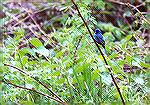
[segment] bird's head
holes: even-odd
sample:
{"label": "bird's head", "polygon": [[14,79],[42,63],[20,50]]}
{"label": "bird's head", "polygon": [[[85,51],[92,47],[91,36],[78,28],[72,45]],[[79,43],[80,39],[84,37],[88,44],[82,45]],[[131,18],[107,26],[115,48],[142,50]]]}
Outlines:
{"label": "bird's head", "polygon": [[100,29],[96,29],[95,32],[96,34],[101,33],[102,33]]}

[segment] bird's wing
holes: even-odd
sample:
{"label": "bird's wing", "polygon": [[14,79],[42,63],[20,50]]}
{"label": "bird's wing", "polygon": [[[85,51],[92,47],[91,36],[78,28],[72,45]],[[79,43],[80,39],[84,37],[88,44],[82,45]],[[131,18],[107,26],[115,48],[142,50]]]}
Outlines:
{"label": "bird's wing", "polygon": [[94,34],[94,38],[97,43],[100,44],[101,44],[99,40],[99,39],[96,34]]}
{"label": "bird's wing", "polygon": [[103,40],[103,36],[102,33],[98,33],[97,36],[98,38]]}

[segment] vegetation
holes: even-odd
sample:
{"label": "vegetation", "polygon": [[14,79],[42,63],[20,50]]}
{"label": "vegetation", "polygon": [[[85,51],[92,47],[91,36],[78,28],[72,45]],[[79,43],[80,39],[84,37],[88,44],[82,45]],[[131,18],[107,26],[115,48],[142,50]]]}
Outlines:
{"label": "vegetation", "polygon": [[[106,0],[105,2],[102,0],[62,0],[58,1],[52,0],[45,2],[4,2],[0,4],[0,40],[3,35],[3,41],[1,41],[0,59],[1,73],[1,98],[0,105],[56,105],[60,104],[67,105],[122,105],[120,104],[129,105],[150,105],[150,55],[149,51],[150,47],[150,16],[149,12],[150,8],[148,0],[141,2],[137,0],[133,2],[128,2],[128,0],[119,1],[113,0]],[[93,39],[93,35],[96,28],[98,28],[102,30],[108,54],[106,54],[102,46],[97,44]]]}

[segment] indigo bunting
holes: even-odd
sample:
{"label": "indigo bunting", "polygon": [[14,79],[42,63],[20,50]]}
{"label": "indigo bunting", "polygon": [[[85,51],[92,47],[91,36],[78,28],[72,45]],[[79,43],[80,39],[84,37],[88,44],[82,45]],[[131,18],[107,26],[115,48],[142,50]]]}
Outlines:
{"label": "indigo bunting", "polygon": [[98,44],[102,45],[102,47],[104,48],[106,55],[107,53],[107,52],[105,48],[105,42],[103,38],[103,36],[101,30],[97,29],[96,28],[94,35],[94,39]]}

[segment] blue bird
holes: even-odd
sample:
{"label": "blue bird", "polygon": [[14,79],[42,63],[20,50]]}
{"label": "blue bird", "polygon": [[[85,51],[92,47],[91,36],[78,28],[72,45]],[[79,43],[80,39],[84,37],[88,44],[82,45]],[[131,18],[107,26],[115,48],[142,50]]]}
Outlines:
{"label": "blue bird", "polygon": [[106,55],[107,53],[107,52],[105,48],[105,39],[104,41],[103,36],[101,30],[97,29],[96,28],[94,35],[94,39],[98,44],[102,45],[102,47],[104,48]]}

